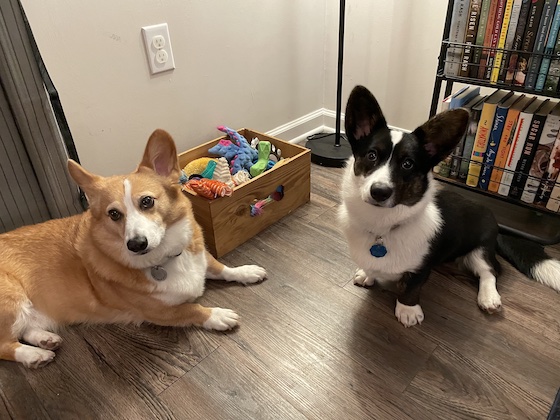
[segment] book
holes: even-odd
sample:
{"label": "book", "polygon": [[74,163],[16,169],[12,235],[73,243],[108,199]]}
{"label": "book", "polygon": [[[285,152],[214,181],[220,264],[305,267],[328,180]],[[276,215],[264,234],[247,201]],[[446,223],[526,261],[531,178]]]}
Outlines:
{"label": "book", "polygon": [[497,42],[493,66],[490,77],[489,78],[490,82],[494,84],[498,82],[498,77],[504,52],[503,50],[505,47],[506,40],[508,33],[510,24],[512,11],[514,0],[507,0],[505,6],[504,5],[503,19]]}
{"label": "book", "polygon": [[544,55],[542,58],[540,69],[537,77],[537,81],[534,89],[539,92],[543,91],[545,84],[551,61],[551,56],[553,55],[560,29],[560,0],[557,0],[554,15],[544,51]]}
{"label": "book", "polygon": [[524,110],[520,112],[507,159],[504,167],[501,181],[498,190],[498,194],[505,196],[508,196],[511,185],[518,162],[522,152],[523,146],[527,137],[533,116],[533,115],[543,103],[545,101],[537,98],[528,105]]}
{"label": "book", "polygon": [[[479,93],[481,88],[472,86],[470,89],[462,93],[459,97],[455,98],[455,103],[452,98],[451,105],[451,109],[463,107],[468,110],[479,101],[483,97]],[[449,176],[451,178],[458,178],[459,172],[466,134],[466,131],[465,134],[450,155],[451,158]]]}
{"label": "book", "polygon": [[[449,176],[450,166],[451,162],[451,158],[448,156],[437,164],[433,169],[433,172],[440,175],[440,176],[447,177]],[[450,108],[451,101],[454,94],[451,94],[444,98],[440,106],[439,113],[446,111]],[[457,91],[460,92],[464,91],[468,88],[466,86]]]}
{"label": "book", "polygon": [[560,173],[560,131],[556,138],[548,160],[548,164],[539,186],[535,199],[534,204],[542,206],[546,206],[556,182]]}
{"label": "book", "polygon": [[518,51],[520,50],[523,40],[527,20],[531,5],[531,0],[522,0],[522,3],[516,30],[513,42],[511,46],[511,51],[508,51],[508,61],[504,82],[506,84],[512,84],[516,69],[519,55]]}
{"label": "book", "polygon": [[470,186],[475,187],[478,185],[479,176],[481,171],[481,164],[483,161],[486,150],[490,132],[493,124],[495,114],[498,104],[513,95],[513,92],[510,92],[502,90],[497,90],[486,99],[483,106],[480,118],[471,155],[466,183]]}
{"label": "book", "polygon": [[470,115],[464,141],[464,147],[461,156],[461,161],[459,170],[458,179],[465,182],[467,177],[470,161],[478,125],[480,119],[483,106],[487,96],[483,95],[478,102],[470,107]]}
{"label": "book", "polygon": [[508,26],[507,33],[503,47],[504,49],[497,52],[501,53],[500,64],[498,67],[496,82],[503,84],[505,82],[505,78],[509,60],[510,52],[512,47],[518,24],[523,0],[514,0],[512,7]]}
{"label": "book", "polygon": [[510,0],[498,0],[498,3],[494,20],[490,42],[488,45],[491,47],[488,52],[487,59],[485,66],[483,80],[490,80],[493,68],[495,56],[497,51],[496,49],[502,28],[503,21],[507,4],[511,4]]}
{"label": "book", "polygon": [[469,70],[469,77],[474,78],[478,78],[479,65],[482,53],[487,25],[491,4],[496,0],[482,0],[479,14],[479,18],[475,41],[473,46],[473,50],[471,62],[471,66]]}
{"label": "book", "polygon": [[523,95],[520,99],[511,106],[508,112],[497,151],[493,169],[492,170],[488,187],[488,191],[497,192],[499,187],[507,160],[509,152],[514,136],[520,112],[524,110],[530,103],[536,99],[536,96],[531,97]]}
{"label": "book", "polygon": [[547,41],[547,37],[549,33],[555,12],[557,0],[545,0],[544,3],[540,21],[537,30],[535,42],[533,50],[533,54],[529,57],[528,68],[525,84],[526,89],[535,89],[536,82],[541,64],[542,60],[542,54],[544,51]]}
{"label": "book", "polygon": [[560,78],[560,31],[558,35],[557,35],[555,44],[549,67],[547,74],[543,91],[546,94],[556,94]]}
{"label": "book", "polygon": [[452,12],[449,39],[450,44],[447,49],[444,70],[444,74],[451,77],[459,75],[460,66],[463,48],[460,46],[452,45],[452,43],[463,43],[467,24],[467,17],[469,4],[469,0],[455,0],[454,3]]}
{"label": "book", "polygon": [[511,106],[515,104],[523,96],[519,95],[511,95],[508,99],[498,104],[490,133],[486,150],[483,160],[483,164],[480,173],[478,185],[479,189],[487,190],[492,170],[501,138],[508,112]]}
{"label": "book", "polygon": [[[491,0],[485,30],[484,37],[482,43],[482,45],[486,47],[491,45],[494,26],[497,11],[498,3],[504,0]],[[482,80],[486,71],[489,52],[489,48],[482,48],[482,50],[478,64],[478,71],[475,77]]]}
{"label": "book", "polygon": [[514,199],[520,199],[527,181],[530,168],[536,152],[538,143],[544,128],[544,124],[549,113],[556,104],[548,99],[546,99],[541,106],[533,115],[527,136],[518,162],[515,171],[508,196]]}
{"label": "book", "polygon": [[556,103],[553,109],[547,115],[544,124],[529,171],[529,176],[527,179],[521,198],[522,201],[532,204],[535,200],[537,192],[544,174],[547,169],[550,156],[553,146],[560,130],[560,103]]}
{"label": "book", "polygon": [[469,77],[473,52],[472,45],[475,43],[479,21],[481,4],[483,0],[471,0],[468,13],[467,24],[464,43],[463,53],[459,75],[463,77]]}
{"label": "book", "polygon": [[552,191],[551,191],[549,199],[546,205],[547,209],[552,211],[557,212],[560,210],[560,186],[559,184],[555,184],[555,185]]}
{"label": "book", "polygon": [[521,53],[519,53],[514,77],[512,83],[517,86],[524,86],[530,57],[534,47],[537,32],[545,0],[532,0],[525,29],[523,41],[521,45]]}

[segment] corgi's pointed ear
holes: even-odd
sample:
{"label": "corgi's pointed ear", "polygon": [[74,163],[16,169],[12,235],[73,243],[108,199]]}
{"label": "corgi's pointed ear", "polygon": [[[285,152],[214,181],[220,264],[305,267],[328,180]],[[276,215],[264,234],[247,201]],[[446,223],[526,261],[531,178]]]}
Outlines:
{"label": "corgi's pointed ear", "polygon": [[180,175],[180,170],[178,162],[177,152],[175,144],[170,134],[161,129],[156,129],[151,135],[146,146],[142,160],[138,167],[145,167],[151,169],[161,176],[178,178]]}
{"label": "corgi's pointed ear", "polygon": [[433,117],[425,123],[412,132],[419,139],[430,158],[430,163],[432,167],[449,155],[462,138],[466,131],[469,119],[469,111],[459,108],[440,113]]}
{"label": "corgi's pointed ear", "polygon": [[99,176],[91,173],[87,171],[79,164],[70,158],[67,162],[68,171],[73,180],[87,193],[93,190],[95,185],[102,178]]}
{"label": "corgi's pointed ear", "polygon": [[352,144],[361,139],[368,136],[375,130],[379,128],[387,128],[386,120],[377,101],[371,92],[363,86],[358,85],[352,90],[347,103],[345,114],[345,130],[349,141]]}

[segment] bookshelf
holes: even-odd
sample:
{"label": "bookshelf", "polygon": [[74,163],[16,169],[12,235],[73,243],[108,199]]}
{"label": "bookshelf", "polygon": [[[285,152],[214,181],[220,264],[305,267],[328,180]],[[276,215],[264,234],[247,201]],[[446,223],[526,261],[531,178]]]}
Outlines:
{"label": "bookshelf", "polygon": [[[442,183],[445,190],[453,190],[474,201],[491,209],[494,213],[502,231],[515,234],[535,241],[545,245],[560,243],[560,214],[552,211],[543,206],[527,203],[523,201],[468,185],[457,178],[445,177],[435,174],[436,179]],[[541,98],[560,98],[560,89],[553,92],[544,92],[522,86],[506,83],[502,80],[493,82],[477,77],[468,77],[464,75],[450,75],[446,67],[448,60],[448,51],[451,47],[456,51],[464,51],[467,47],[472,51],[478,49],[494,55],[500,53],[504,55],[519,54],[529,55],[536,58],[540,62],[544,58],[553,58],[552,52],[539,52],[516,49],[509,49],[486,43],[476,45],[465,42],[464,34],[460,39],[450,39],[455,1],[461,1],[468,6],[470,2],[466,0],[448,0],[448,5],[439,56],[429,117],[434,116],[438,111],[443,89],[443,99],[452,94],[454,83],[492,88],[492,91],[499,89],[517,92]],[[475,62],[462,63],[467,66],[469,75],[473,74],[473,69],[488,65]],[[470,158],[463,156],[454,156],[463,161]],[[560,182],[560,176],[556,184]]]}

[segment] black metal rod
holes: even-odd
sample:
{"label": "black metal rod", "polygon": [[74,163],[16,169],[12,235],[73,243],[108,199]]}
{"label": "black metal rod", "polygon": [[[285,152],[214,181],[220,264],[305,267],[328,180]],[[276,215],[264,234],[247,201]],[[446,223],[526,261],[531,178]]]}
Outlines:
{"label": "black metal rod", "polygon": [[342,99],[342,89],[343,63],[344,41],[345,17],[345,0],[340,0],[339,23],[338,57],[337,84],[337,93],[336,116],[336,122],[335,129],[336,133],[335,138],[335,147],[340,147],[341,125]]}

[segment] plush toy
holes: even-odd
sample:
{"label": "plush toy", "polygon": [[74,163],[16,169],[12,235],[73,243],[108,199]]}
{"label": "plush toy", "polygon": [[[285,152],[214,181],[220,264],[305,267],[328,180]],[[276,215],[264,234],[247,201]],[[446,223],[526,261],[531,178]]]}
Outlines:
{"label": "plush toy", "polygon": [[225,157],[220,157],[222,158],[217,159],[216,166],[213,175],[212,179],[222,182],[229,186],[233,188],[235,184],[232,179],[232,177],[230,173],[228,161]]}
{"label": "plush toy", "polygon": [[225,139],[221,140],[217,145],[209,149],[209,152],[226,158],[230,162],[232,175],[236,174],[239,170],[244,169],[249,170],[252,165],[258,160],[258,152],[252,148],[245,138],[236,131],[224,126],[219,126],[218,129],[228,135],[232,141]]}
{"label": "plush toy", "polygon": [[183,170],[188,180],[192,175],[199,175],[205,178],[211,179],[216,166],[216,162],[215,159],[205,157],[194,160],[188,163],[183,169]]}
{"label": "plush toy", "polygon": [[[268,156],[269,161],[271,161],[275,163],[282,159],[281,156],[281,149],[276,148],[275,144],[271,144],[271,147],[269,157]],[[255,138],[253,138],[251,142],[251,146],[253,149],[258,150],[258,145],[260,141],[256,136]]]}
{"label": "plush toy", "polygon": [[269,157],[271,149],[271,143],[267,141],[260,141],[258,144],[258,160],[250,169],[250,173],[252,177],[256,177],[265,171],[268,165],[269,161]]}
{"label": "plush toy", "polygon": [[249,181],[251,178],[249,172],[244,169],[239,171],[234,175],[233,174],[232,179],[235,184],[236,185],[240,185],[244,183]]}
{"label": "plush toy", "polygon": [[190,190],[195,192],[196,194],[209,199],[213,199],[218,197],[231,196],[233,192],[233,189],[225,184],[219,181],[202,178],[199,179],[193,178],[184,185],[184,189]]}

